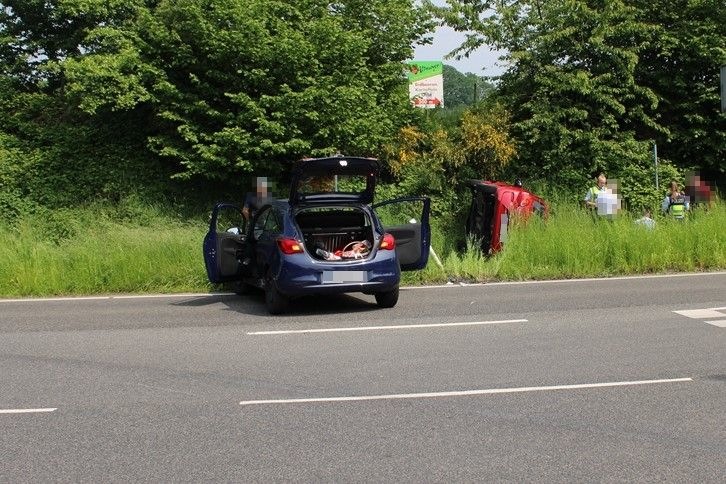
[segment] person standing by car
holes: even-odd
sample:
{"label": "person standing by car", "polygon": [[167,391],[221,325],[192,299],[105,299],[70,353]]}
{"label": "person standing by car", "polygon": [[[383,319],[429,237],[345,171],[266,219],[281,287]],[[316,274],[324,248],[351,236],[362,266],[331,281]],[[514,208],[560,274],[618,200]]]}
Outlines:
{"label": "person standing by car", "polygon": [[671,180],[669,192],[664,199],[662,203],[662,210],[665,214],[669,215],[675,219],[680,220],[684,219],[689,208],[689,201],[685,194],[679,190],[677,181]]}
{"label": "person standing by car", "polygon": [[[260,208],[270,201],[271,197],[268,189],[269,185],[267,177],[258,176],[256,179],[256,192],[247,192],[241,212],[245,220],[245,227],[242,233],[247,234],[251,222],[254,216]],[[250,265],[252,255],[250,243],[245,243],[239,255],[239,259],[242,265],[246,266]]]}
{"label": "person standing by car", "polygon": [[597,178],[596,185],[589,188],[585,195],[583,202],[585,207],[593,211],[593,212],[597,210],[597,200],[598,196],[605,193],[606,189],[607,179],[604,173],[600,173]]}
{"label": "person standing by car", "polygon": [[256,192],[247,192],[243,206],[241,210],[248,224],[259,208],[269,201],[270,197],[269,192],[269,183],[267,177],[256,177]]}

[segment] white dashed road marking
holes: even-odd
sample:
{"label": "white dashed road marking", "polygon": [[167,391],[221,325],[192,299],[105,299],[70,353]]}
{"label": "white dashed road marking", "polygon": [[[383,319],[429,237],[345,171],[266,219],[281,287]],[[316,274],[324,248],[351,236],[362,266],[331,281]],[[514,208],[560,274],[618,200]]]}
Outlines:
{"label": "white dashed road marking", "polygon": [[[678,310],[673,312],[692,319],[699,319],[708,324],[726,329],[726,319],[720,319],[726,317],[726,307],[718,307],[716,308],[712,308],[689,310]],[[718,317],[719,319],[713,319]]]}
{"label": "white dashed road marking", "polygon": [[57,408],[35,408],[33,409],[0,409],[0,414],[14,414],[35,413],[44,413],[53,412],[57,410]]}
{"label": "white dashed road marking", "polygon": [[470,326],[527,322],[529,320],[523,319],[515,319],[511,320],[498,320],[492,321],[470,322],[439,323],[423,324],[397,325],[370,326],[356,327],[321,328],[315,329],[287,330],[247,332],[247,335],[274,335],[295,334],[314,333],[337,332],[363,331],[382,330],[409,329],[443,327]]}
{"label": "white dashed road marking", "polygon": [[683,382],[691,382],[693,378],[676,378],[674,379],[666,379],[631,381],[565,385],[509,388],[441,392],[358,396],[289,399],[257,400],[240,401],[241,406],[272,404],[289,404],[335,402],[364,401],[377,400],[410,399],[472,396],[492,394],[501,394],[543,391],[587,389],[609,387],[629,386]]}

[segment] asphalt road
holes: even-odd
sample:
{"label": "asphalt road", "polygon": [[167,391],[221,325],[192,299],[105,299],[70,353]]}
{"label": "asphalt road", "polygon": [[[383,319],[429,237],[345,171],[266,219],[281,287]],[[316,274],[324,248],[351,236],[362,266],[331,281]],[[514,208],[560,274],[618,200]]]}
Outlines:
{"label": "asphalt road", "polygon": [[726,482],[726,273],[677,276],[405,289],[396,308],[380,311],[369,295],[314,298],[298,301],[287,316],[267,316],[262,296],[201,295],[0,302],[0,482],[256,481],[416,482],[487,481],[651,481]]}

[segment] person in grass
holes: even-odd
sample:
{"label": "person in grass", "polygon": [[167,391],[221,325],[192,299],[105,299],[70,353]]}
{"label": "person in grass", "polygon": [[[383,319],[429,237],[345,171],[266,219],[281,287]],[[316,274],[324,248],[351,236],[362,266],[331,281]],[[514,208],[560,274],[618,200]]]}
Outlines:
{"label": "person in grass", "polygon": [[606,190],[607,178],[604,173],[600,173],[596,180],[596,185],[589,188],[585,195],[583,202],[585,207],[591,210],[596,211],[598,206],[597,201],[598,196],[605,194]]}
{"label": "person in grass", "polygon": [[656,222],[652,219],[651,214],[652,216],[651,212],[648,208],[643,211],[643,216],[635,221],[635,224],[642,226],[649,230],[654,229]]}
{"label": "person in grass", "polygon": [[682,191],[680,191],[677,181],[671,180],[669,191],[662,203],[661,209],[666,214],[677,220],[681,220],[685,219],[686,214],[689,209],[689,200]]}

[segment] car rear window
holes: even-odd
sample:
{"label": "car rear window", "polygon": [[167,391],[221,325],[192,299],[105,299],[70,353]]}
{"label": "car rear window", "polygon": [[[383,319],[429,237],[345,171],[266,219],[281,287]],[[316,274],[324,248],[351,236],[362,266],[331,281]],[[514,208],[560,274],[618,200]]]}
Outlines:
{"label": "car rear window", "polygon": [[365,175],[346,175],[342,174],[336,175],[317,175],[305,177],[300,180],[298,191],[302,196],[323,194],[330,193],[357,194],[366,190],[367,178]]}

